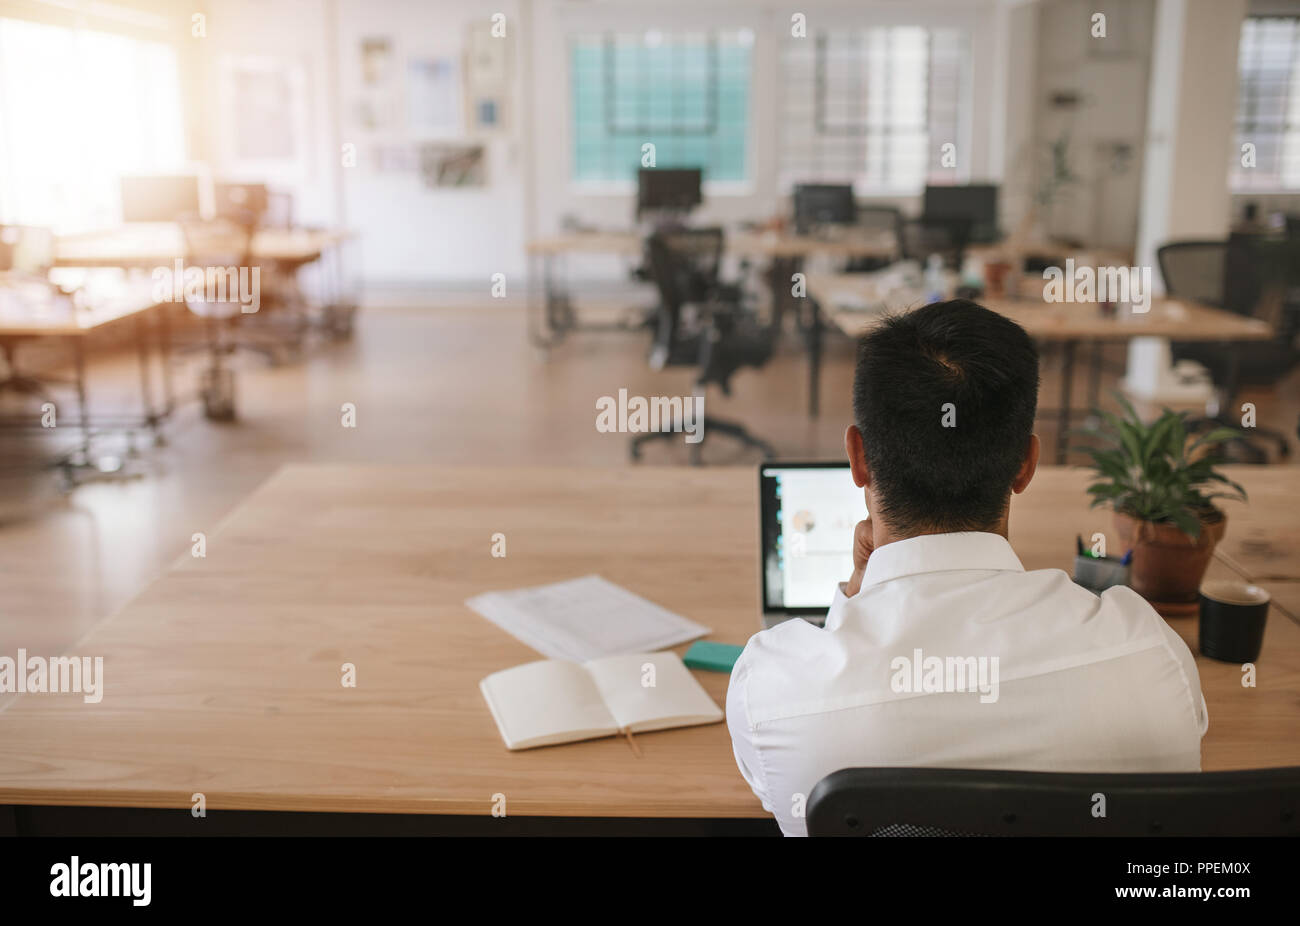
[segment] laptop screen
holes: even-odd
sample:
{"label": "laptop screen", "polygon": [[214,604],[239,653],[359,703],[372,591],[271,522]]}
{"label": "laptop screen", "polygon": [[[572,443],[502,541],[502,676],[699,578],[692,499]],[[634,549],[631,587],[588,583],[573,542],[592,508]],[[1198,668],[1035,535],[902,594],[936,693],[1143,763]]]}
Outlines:
{"label": "laptop screen", "polygon": [[763,612],[796,616],[823,615],[832,600],[837,583],[847,580],[853,571],[852,553],[854,528],[867,514],[863,490],[855,486],[847,463],[776,463],[760,465],[761,569]]}

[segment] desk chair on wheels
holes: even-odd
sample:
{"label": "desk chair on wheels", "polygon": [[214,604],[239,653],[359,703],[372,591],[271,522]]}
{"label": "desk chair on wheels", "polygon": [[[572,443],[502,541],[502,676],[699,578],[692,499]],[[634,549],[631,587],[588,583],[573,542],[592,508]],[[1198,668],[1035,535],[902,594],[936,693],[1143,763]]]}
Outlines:
{"label": "desk chair on wheels", "polygon": [[[743,367],[761,367],[770,361],[779,332],[775,322],[761,322],[740,288],[719,280],[725,237],[721,228],[681,228],[654,232],[648,242],[649,273],[659,293],[658,317],[649,361],[652,368],[693,365],[697,368],[696,389],[702,393],[713,383],[729,396],[731,375]],[[725,434],[761,452],[766,459],[776,455],[773,447],[737,422],[704,415],[702,441],[691,445],[691,463],[701,464],[701,448],[713,432]],[[640,460],[642,446],[648,441],[680,438],[680,432],[660,431],[634,436],[629,447],[632,461]]]}
{"label": "desk chair on wheels", "polygon": [[[237,293],[232,296],[228,289],[225,301],[209,301],[206,286],[202,297],[185,299],[187,309],[203,322],[205,341],[192,349],[207,349],[211,363],[200,375],[200,394],[206,418],[219,421],[232,421],[236,416],[233,373],[228,364],[229,358],[239,349],[261,353],[273,366],[281,361],[285,347],[275,339],[259,336],[261,332],[247,331],[243,326],[246,316]],[[177,220],[184,236],[187,268],[201,268],[206,273],[208,268],[235,268],[237,273],[247,269],[250,281],[253,266],[252,245],[257,219],[253,213],[238,214],[228,213],[211,220],[194,215],[184,215]]]}
{"label": "desk chair on wheels", "polygon": [[815,785],[807,805],[807,828],[811,836],[1159,836],[1300,835],[1300,766],[1233,771],[1170,773],[1087,773],[938,768],[854,768],[834,772]]}
{"label": "desk chair on wheels", "polygon": [[[1244,315],[1254,315],[1268,288],[1258,251],[1245,237],[1231,240],[1201,240],[1166,243],[1157,250],[1157,259],[1168,294],[1175,298],[1185,298]],[[1276,335],[1271,341],[1231,347],[1195,342],[1171,342],[1173,359],[1192,359],[1209,368],[1215,384],[1223,388],[1229,401],[1246,372],[1246,381],[1274,385],[1300,358],[1294,343],[1300,335],[1300,311],[1285,303]],[[1269,459],[1260,445],[1263,441],[1275,447],[1279,458],[1286,459],[1290,452],[1288,436],[1279,431],[1260,427],[1229,443],[1226,449],[1240,458],[1239,462],[1264,463]],[[1230,408],[1189,423],[1195,428],[1240,427]]]}

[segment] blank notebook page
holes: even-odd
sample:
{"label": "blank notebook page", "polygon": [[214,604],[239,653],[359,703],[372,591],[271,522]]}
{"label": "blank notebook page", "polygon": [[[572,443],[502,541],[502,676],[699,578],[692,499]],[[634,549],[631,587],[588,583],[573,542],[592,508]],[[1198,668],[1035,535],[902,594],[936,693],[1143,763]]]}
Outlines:
{"label": "blank notebook page", "polygon": [[[658,652],[613,656],[587,663],[585,669],[589,672],[619,727],[638,732],[719,721],[724,714],[674,652]],[[650,679],[646,664],[653,664],[653,685],[643,684]]]}
{"label": "blank notebook page", "polygon": [[580,664],[552,661],[539,661],[494,673],[483,680],[480,686],[507,746],[511,749],[611,735],[617,731],[617,725],[590,674]]}

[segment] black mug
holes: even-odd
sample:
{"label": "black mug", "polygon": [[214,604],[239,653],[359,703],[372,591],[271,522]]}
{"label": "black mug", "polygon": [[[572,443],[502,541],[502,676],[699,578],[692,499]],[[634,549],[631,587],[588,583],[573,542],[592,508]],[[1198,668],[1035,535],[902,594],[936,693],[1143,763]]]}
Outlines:
{"label": "black mug", "polygon": [[1260,653],[1270,599],[1269,592],[1257,586],[1240,580],[1217,580],[1204,583],[1200,591],[1199,648],[1202,655],[1222,661],[1241,664],[1255,661]]}

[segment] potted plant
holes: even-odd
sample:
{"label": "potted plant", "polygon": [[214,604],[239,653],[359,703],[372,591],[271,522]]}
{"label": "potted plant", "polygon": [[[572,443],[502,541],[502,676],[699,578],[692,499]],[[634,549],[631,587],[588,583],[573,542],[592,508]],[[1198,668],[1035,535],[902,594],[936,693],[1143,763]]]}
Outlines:
{"label": "potted plant", "polygon": [[1145,424],[1124,396],[1117,396],[1123,408],[1122,417],[1094,409],[1097,426],[1086,432],[1097,439],[1097,446],[1079,448],[1091,456],[1094,480],[1088,489],[1093,505],[1111,507],[1122,550],[1132,552],[1130,585],[1166,617],[1195,613],[1200,585],[1216,544],[1223,536],[1227,517],[1213,502],[1221,497],[1246,501],[1245,490],[1215,470],[1217,446],[1241,434],[1232,428],[1217,428],[1195,438],[1187,432],[1187,415],[1166,409],[1155,421]]}

